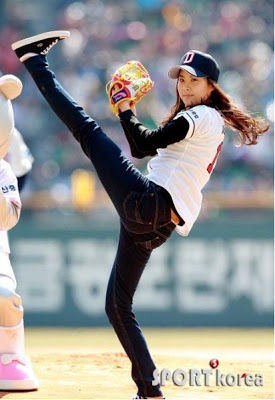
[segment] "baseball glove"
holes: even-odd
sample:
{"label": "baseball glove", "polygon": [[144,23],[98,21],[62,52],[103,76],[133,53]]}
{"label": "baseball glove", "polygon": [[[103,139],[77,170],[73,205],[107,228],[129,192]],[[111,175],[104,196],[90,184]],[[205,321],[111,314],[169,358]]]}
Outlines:
{"label": "baseball glove", "polygon": [[117,116],[119,112],[119,104],[125,100],[129,100],[130,106],[134,106],[151,90],[154,85],[154,83],[151,79],[147,70],[139,61],[131,60],[117,70],[112,77],[111,81],[108,82],[106,86],[106,91],[108,95],[111,111]]}

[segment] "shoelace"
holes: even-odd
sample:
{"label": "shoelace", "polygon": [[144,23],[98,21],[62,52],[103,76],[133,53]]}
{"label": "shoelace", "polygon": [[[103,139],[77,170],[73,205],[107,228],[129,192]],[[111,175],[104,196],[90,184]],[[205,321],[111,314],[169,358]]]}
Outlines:
{"label": "shoelace", "polygon": [[48,44],[50,45],[46,47],[45,50],[42,51],[41,54],[46,55],[51,48],[58,42],[58,39],[55,39],[52,43]]}
{"label": "shoelace", "polygon": [[24,365],[26,365],[26,360],[24,356],[22,356],[15,354],[5,354],[0,357],[2,365],[7,365],[11,363],[13,361],[17,361]]}

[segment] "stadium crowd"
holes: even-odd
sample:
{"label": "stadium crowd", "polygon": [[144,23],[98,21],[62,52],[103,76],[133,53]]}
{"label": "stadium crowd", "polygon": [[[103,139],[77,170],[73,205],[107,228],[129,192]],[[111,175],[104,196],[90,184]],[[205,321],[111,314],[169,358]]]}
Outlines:
{"label": "stadium crowd", "polygon": [[[187,49],[196,49],[211,53],[219,62],[222,70],[220,84],[230,93],[237,103],[273,122],[273,14],[272,3],[268,0],[207,1],[201,0],[176,0],[172,1],[156,0],[116,0],[84,0],[75,2],[70,0],[48,0],[44,2],[17,0],[3,0],[0,4],[0,70],[4,73],[13,73],[22,79],[24,86],[23,94],[14,103],[17,127],[23,134],[35,158],[32,174],[28,186],[28,194],[48,189],[69,193],[71,172],[77,168],[90,168],[90,164],[62,124],[54,117],[11,50],[9,45],[15,40],[47,30],[64,29],[71,31],[71,39],[63,42],[59,49],[54,49],[49,58],[63,84],[124,150],[130,157],[129,148],[118,121],[110,112],[104,85],[118,66],[130,59],[139,59],[148,69],[155,84],[153,91],[138,105],[138,114],[143,122],[154,128],[165,117],[174,101],[175,82],[166,77],[169,66],[176,64]],[[236,135],[228,131],[225,145],[212,178],[206,189],[214,192],[267,191],[272,188],[273,156],[273,140],[271,132],[265,135],[257,146],[247,146],[237,147]],[[146,160],[135,160],[136,165],[143,169],[146,165]]]}

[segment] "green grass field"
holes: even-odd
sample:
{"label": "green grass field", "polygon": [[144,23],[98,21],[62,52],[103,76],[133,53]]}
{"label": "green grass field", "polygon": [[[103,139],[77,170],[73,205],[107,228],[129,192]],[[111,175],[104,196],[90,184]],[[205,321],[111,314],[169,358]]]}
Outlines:
{"label": "green grass field", "polygon": [[[39,329],[26,329],[26,345],[28,353],[32,359],[34,369],[40,381],[40,390],[36,392],[22,393],[10,393],[0,392],[0,398],[16,399],[130,399],[136,393],[136,389],[130,377],[130,364],[112,330],[107,328],[75,329]],[[144,332],[156,363],[159,369],[167,368],[173,372],[177,368],[188,370],[192,368],[209,368],[209,359],[216,358],[220,361],[219,370],[226,374],[249,373],[254,374],[259,373],[264,375],[264,385],[249,387],[245,385],[229,387],[215,386],[215,382],[207,387],[176,386],[172,382],[168,382],[163,391],[167,399],[273,399],[273,359],[272,355],[273,347],[273,332],[269,329],[234,329],[228,328],[206,329],[202,328],[190,329],[145,329]]]}

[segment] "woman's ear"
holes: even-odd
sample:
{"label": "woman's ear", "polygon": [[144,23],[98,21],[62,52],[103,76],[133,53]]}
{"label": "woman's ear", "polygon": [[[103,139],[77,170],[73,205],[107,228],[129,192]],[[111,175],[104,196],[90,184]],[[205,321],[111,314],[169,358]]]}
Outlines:
{"label": "woman's ear", "polygon": [[208,80],[208,84],[207,93],[208,97],[209,97],[215,88],[214,87],[214,86],[210,80]]}

